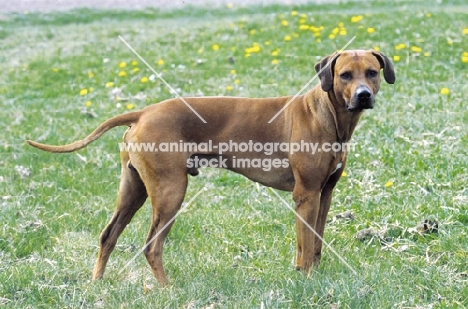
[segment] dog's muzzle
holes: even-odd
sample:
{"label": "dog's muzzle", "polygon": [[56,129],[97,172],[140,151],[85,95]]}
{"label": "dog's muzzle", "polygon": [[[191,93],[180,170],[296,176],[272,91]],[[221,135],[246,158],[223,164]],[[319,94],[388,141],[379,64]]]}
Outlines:
{"label": "dog's muzzle", "polygon": [[357,88],[349,104],[347,104],[347,108],[349,111],[353,111],[367,109],[372,109],[374,105],[374,96],[370,89],[368,87],[362,86]]}

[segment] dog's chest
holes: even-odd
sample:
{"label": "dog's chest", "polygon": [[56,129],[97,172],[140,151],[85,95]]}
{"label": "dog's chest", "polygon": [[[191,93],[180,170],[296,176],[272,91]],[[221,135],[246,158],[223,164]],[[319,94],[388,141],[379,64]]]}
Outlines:
{"label": "dog's chest", "polygon": [[337,172],[343,165],[342,161],[341,163],[340,161],[336,166],[334,170],[331,172],[330,176]]}

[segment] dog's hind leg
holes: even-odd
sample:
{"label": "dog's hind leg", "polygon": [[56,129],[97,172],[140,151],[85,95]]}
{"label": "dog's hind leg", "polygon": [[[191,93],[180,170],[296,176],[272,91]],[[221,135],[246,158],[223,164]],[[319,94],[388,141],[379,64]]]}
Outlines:
{"label": "dog's hind leg", "polygon": [[137,169],[141,166],[146,166],[142,170],[141,177],[148,191],[152,206],[152,220],[149,232],[146,241],[144,253],[156,279],[162,285],[166,285],[168,281],[164,270],[162,258],[164,242],[175,220],[176,215],[179,210],[184,199],[188,182],[186,165],[179,162],[186,162],[186,157],[182,161],[177,158],[162,155],[153,157],[139,157],[145,161],[134,162]]}
{"label": "dog's hind leg", "polygon": [[181,174],[181,176],[175,183],[177,184],[174,188],[174,184],[172,181],[161,181],[158,185],[158,189],[156,194],[151,196],[151,199],[153,211],[152,221],[146,242],[147,246],[144,251],[147,260],[151,267],[155,277],[161,285],[166,285],[168,281],[164,270],[162,258],[164,242],[175,220],[174,219],[182,204],[187,186],[187,174]]}
{"label": "dog's hind leg", "polygon": [[146,189],[137,171],[128,164],[129,160],[128,152],[121,152],[122,173],[116,209],[111,220],[101,233],[100,240],[100,248],[93,274],[93,280],[102,278],[104,271],[110,255],[115,247],[118,238],[124,229],[138,210],[139,210],[147,198],[147,194]]}

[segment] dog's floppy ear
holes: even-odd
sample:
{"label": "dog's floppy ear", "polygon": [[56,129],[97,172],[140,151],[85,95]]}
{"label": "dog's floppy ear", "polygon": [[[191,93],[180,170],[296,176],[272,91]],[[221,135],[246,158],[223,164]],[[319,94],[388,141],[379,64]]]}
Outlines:
{"label": "dog's floppy ear", "polygon": [[380,64],[381,68],[383,68],[383,73],[385,81],[390,84],[394,84],[395,82],[395,73],[394,68],[392,63],[388,57],[381,53],[376,51],[372,51],[372,53],[378,60]]}
{"label": "dog's floppy ear", "polygon": [[340,54],[336,52],[324,58],[319,62],[315,64],[315,69],[319,77],[321,82],[321,86],[323,91],[328,92],[333,89],[333,75],[334,67],[336,60],[336,59],[339,55]]}

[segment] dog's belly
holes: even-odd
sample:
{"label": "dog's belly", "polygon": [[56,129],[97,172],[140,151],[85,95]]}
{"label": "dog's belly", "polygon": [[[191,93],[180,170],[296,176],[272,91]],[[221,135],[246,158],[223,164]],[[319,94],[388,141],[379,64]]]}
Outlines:
{"label": "dog's belly", "polygon": [[191,156],[188,162],[188,173],[194,176],[198,175],[198,168],[203,167],[223,168],[235,172],[244,176],[251,180],[276,189],[288,191],[292,191],[295,183],[294,176],[290,167],[288,158],[285,157],[257,156],[242,155],[242,153],[230,154],[202,154],[198,153]]}
{"label": "dog's belly", "polygon": [[290,169],[278,169],[267,171],[263,171],[262,169],[254,168],[245,168],[243,169],[229,169],[246,177],[251,180],[272,188],[285,191],[293,191],[295,183],[293,174]]}

